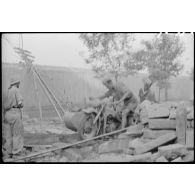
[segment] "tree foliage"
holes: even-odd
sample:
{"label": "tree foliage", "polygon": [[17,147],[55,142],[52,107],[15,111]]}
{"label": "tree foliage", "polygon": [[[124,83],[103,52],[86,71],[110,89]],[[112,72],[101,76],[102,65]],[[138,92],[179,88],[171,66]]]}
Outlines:
{"label": "tree foliage", "polygon": [[180,63],[179,58],[183,52],[184,50],[183,44],[178,36],[176,36],[173,34],[163,34],[159,37],[155,36],[151,41],[142,41],[144,48],[140,50],[134,54],[138,57],[136,59],[140,66],[144,67],[148,70],[149,74],[149,76],[153,82],[157,82],[156,83],[159,88],[159,90],[165,88],[165,93],[167,93],[167,89],[171,87],[170,86],[169,80],[170,76],[177,76],[183,68],[183,64]]}
{"label": "tree foliage", "polygon": [[[96,73],[98,77],[102,77],[104,75],[108,73],[112,75],[116,80],[116,82],[119,77],[135,73],[143,67],[139,67],[134,64],[134,58],[132,50],[132,44],[134,40],[132,34],[128,33],[83,33],[79,36],[83,42],[87,47],[89,52],[89,56],[87,57],[86,62],[92,64],[93,68],[93,69]],[[128,69],[124,68],[128,66]]]}

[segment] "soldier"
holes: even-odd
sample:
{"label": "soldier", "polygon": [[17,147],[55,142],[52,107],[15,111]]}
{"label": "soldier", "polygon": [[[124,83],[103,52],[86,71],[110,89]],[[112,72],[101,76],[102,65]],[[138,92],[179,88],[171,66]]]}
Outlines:
{"label": "soldier", "polygon": [[22,121],[22,114],[21,109],[23,106],[23,99],[19,91],[20,81],[21,80],[16,77],[15,77],[11,79],[10,86],[9,86],[6,98],[4,105],[5,115],[4,121],[7,126],[5,134],[4,133],[6,144],[6,154],[10,157],[12,157],[12,155],[19,154],[22,152],[23,148],[23,137],[24,129]]}
{"label": "soldier", "polygon": [[148,100],[152,102],[156,102],[155,98],[155,94],[151,91],[152,82],[148,77],[144,82],[144,90],[143,92],[142,87],[139,91],[140,102],[141,104],[144,100]]}
{"label": "soldier", "polygon": [[[105,85],[108,90],[105,94],[96,98],[101,100],[105,98],[113,97],[114,102],[111,104],[116,105],[122,103],[123,103],[123,106],[121,110],[122,114],[122,128],[125,128],[127,124],[127,118],[130,112],[133,114],[136,108],[138,103],[137,100],[132,92],[126,88],[124,84],[121,82],[116,83],[118,84],[114,84],[111,78],[105,78],[103,81],[103,85]],[[92,100],[97,99],[95,98],[89,98]],[[129,125],[131,125],[130,123]]]}

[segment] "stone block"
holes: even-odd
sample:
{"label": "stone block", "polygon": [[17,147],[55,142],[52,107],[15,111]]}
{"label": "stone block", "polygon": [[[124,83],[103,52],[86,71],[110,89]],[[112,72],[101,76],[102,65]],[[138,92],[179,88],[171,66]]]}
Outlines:
{"label": "stone block", "polygon": [[77,162],[78,161],[82,160],[82,157],[78,149],[72,148],[68,148],[70,149],[66,149],[62,152],[62,156],[64,156],[70,160],[71,161]]}
{"label": "stone block", "polygon": [[176,134],[174,133],[170,133],[166,134],[162,136],[161,136],[158,138],[147,143],[142,146],[140,146],[136,147],[135,152],[136,154],[140,154],[148,152],[153,150],[154,149],[158,148],[158,147],[163,145],[171,141],[176,139]]}
{"label": "stone block", "polygon": [[182,158],[180,157],[177,158],[171,161],[172,162],[183,162]]}
{"label": "stone block", "polygon": [[114,153],[107,153],[105,154],[101,154],[99,160],[101,162],[127,162],[129,158],[128,159],[129,155],[118,154]]}
{"label": "stone block", "polygon": [[152,157],[152,153],[148,152],[149,153],[141,154],[133,156],[130,157],[128,162],[152,162],[151,155]]}
{"label": "stone block", "polygon": [[194,130],[187,130],[186,133],[186,145],[188,149],[193,149],[194,147]]}
{"label": "stone block", "polygon": [[168,133],[173,133],[176,131],[174,130],[156,130],[144,129],[143,132],[143,138],[146,139],[155,139],[159,137]]}
{"label": "stone block", "polygon": [[182,158],[183,162],[194,162],[194,150],[191,151],[190,150],[188,154],[187,154]]}
{"label": "stone block", "polygon": [[166,119],[149,119],[149,127],[150,129],[159,130],[157,129],[168,130],[170,129],[175,130],[176,128],[176,120]]}
{"label": "stone block", "polygon": [[134,149],[140,147],[144,147],[145,146],[143,142],[142,142],[140,138],[137,138],[131,141],[129,141],[129,148]]}
{"label": "stone block", "polygon": [[161,157],[157,158],[155,162],[168,162],[168,160],[163,156],[159,156]]}
{"label": "stone block", "polygon": [[98,152],[101,153],[116,152],[123,152],[127,150],[128,149],[129,141],[128,139],[115,139],[117,140],[113,140],[105,142],[99,146],[99,148]]}
{"label": "stone block", "polygon": [[63,157],[59,159],[58,162],[68,162],[69,160],[67,159],[69,158]]}
{"label": "stone block", "polygon": [[176,157],[185,156],[188,152],[186,146],[185,146],[181,144],[170,144],[172,145],[163,146],[158,148],[158,150],[162,156],[163,155],[166,159],[171,160],[178,158]]}
{"label": "stone block", "polygon": [[154,107],[154,108],[149,110],[148,117],[149,119],[156,118],[168,118],[170,113],[168,108],[166,107]]}
{"label": "stone block", "polygon": [[149,153],[144,153],[146,154],[134,155],[136,156],[128,155],[119,155],[113,154],[101,155],[101,157],[95,161],[98,162],[152,162],[151,159],[151,155],[153,154]]}
{"label": "stone block", "polygon": [[160,157],[160,153],[158,152],[154,153],[153,153],[151,157],[152,162],[154,162]]}

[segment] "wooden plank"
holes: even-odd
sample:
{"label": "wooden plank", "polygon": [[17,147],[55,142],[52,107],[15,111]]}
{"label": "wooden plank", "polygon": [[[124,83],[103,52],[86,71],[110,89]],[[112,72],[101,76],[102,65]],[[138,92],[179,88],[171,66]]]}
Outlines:
{"label": "wooden plank", "polygon": [[182,105],[178,107],[176,111],[176,131],[177,139],[178,143],[184,144],[185,146],[186,138],[187,122],[187,113],[186,108]]}
{"label": "wooden plank", "polygon": [[161,129],[168,130],[170,129],[175,130],[176,128],[176,120],[164,119],[149,119],[149,128],[152,129],[156,130]]}
{"label": "wooden plank", "polygon": [[135,150],[135,154],[140,154],[145,153],[157,148],[158,147],[167,143],[175,139],[176,139],[176,134],[174,133],[169,133],[167,134],[166,134],[154,140],[143,145],[139,147],[139,145]]}

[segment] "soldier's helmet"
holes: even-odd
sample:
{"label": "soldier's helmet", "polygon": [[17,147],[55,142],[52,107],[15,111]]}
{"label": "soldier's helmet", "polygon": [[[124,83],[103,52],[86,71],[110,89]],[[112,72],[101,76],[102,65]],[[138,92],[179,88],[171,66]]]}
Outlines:
{"label": "soldier's helmet", "polygon": [[21,81],[19,77],[20,76],[13,76],[10,80],[10,86],[16,85],[17,84],[21,82]]}

